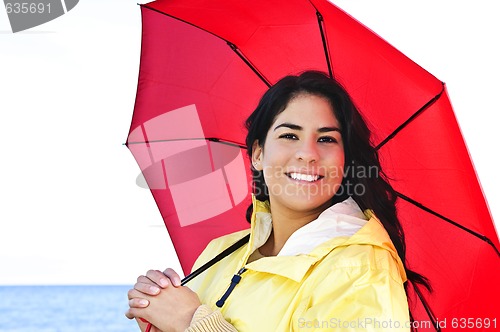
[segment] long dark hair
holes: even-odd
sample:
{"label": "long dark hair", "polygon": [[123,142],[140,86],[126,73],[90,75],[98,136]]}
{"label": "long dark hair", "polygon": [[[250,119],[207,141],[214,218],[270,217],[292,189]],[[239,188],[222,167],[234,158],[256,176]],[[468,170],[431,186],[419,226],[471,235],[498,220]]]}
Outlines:
{"label": "long dark hair", "polygon": [[[283,78],[274,85],[264,94],[255,110],[246,121],[246,127],[248,131],[246,139],[247,153],[251,160],[253,143],[257,140],[260,146],[264,146],[267,133],[277,115],[281,113],[292,99],[302,94],[310,94],[326,98],[330,103],[341,128],[342,139],[344,144],[345,162],[344,176],[341,186],[332,199],[332,205],[348,198],[352,197],[362,210],[371,209],[380,220],[388,233],[405,267],[408,279],[424,286],[430,290],[430,285],[426,278],[408,268],[406,260],[406,249],[404,232],[397,216],[396,205],[397,196],[381,167],[377,150],[371,143],[371,133],[363,118],[345,89],[339,83],[322,72],[312,71],[307,71],[298,76],[287,76]],[[257,171],[252,167],[253,178],[252,183],[253,191],[258,200],[264,201],[269,199],[268,192],[264,179],[262,171]],[[247,210],[247,220],[249,221],[252,214],[252,204]],[[354,190],[357,188],[365,188],[366,190]]]}

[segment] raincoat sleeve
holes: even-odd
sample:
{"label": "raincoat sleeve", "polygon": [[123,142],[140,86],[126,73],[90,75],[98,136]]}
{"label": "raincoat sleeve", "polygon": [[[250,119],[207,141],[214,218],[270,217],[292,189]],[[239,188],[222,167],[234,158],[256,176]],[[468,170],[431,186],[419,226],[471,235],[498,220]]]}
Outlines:
{"label": "raincoat sleeve", "polygon": [[[209,305],[203,304],[195,311],[189,327],[184,332],[238,332],[236,328],[225,319],[219,310],[213,310]],[[216,254],[221,252],[228,246],[246,235],[247,231],[242,232],[237,232],[228,236],[224,237],[224,241],[218,240],[217,239],[210,242],[207,247],[198,258],[195,263],[192,270],[196,270],[203,264],[213,258]],[[199,293],[200,289],[210,289],[211,285],[203,283],[208,282],[206,278],[198,277],[191,281],[190,284],[191,289]]]}
{"label": "raincoat sleeve", "polygon": [[402,280],[395,261],[389,252],[369,246],[363,246],[362,250],[356,247],[356,254],[361,257],[358,265],[347,264],[343,266],[342,261],[333,263],[330,272],[322,277],[317,279],[308,295],[302,297],[293,314],[290,331],[368,331],[372,332],[393,331],[410,331],[408,306],[407,299]]}
{"label": "raincoat sleeve", "polygon": [[220,311],[216,310],[212,310],[209,306],[205,305],[200,305],[193,316],[190,326],[184,332],[238,332],[235,327],[225,320]]}

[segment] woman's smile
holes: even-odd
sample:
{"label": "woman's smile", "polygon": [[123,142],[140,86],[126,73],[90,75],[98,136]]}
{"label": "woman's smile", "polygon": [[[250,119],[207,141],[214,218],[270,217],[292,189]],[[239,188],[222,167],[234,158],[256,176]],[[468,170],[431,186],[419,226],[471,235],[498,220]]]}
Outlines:
{"label": "woman's smile", "polygon": [[301,182],[310,183],[316,182],[323,178],[324,177],[316,174],[306,174],[294,172],[289,172],[291,173],[285,173],[290,179]]}

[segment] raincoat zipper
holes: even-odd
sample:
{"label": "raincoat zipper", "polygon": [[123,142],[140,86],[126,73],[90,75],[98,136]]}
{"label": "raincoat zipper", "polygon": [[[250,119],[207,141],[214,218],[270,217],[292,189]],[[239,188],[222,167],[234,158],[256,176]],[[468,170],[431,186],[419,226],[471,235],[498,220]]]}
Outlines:
{"label": "raincoat zipper", "polygon": [[241,275],[247,270],[247,269],[243,267],[236,273],[238,274],[234,274],[231,280],[231,282],[228,288],[221,298],[216,302],[217,307],[221,308],[238,283],[239,283],[242,277]]}

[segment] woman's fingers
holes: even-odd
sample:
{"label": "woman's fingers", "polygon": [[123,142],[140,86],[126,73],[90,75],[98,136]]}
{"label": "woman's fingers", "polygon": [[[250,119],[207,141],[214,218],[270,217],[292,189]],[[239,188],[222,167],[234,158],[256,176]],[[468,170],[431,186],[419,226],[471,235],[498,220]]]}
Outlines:
{"label": "woman's fingers", "polygon": [[154,283],[162,288],[165,288],[172,284],[169,279],[165,274],[158,270],[150,270],[146,273],[146,277],[152,281]]}
{"label": "woman's fingers", "polygon": [[131,307],[125,312],[125,316],[129,319],[131,319],[136,318],[136,319],[144,324],[148,320],[143,320],[142,316],[148,315],[147,314],[147,312],[139,308],[135,308]]}
{"label": "woman's fingers", "polygon": [[135,315],[139,314],[137,312],[137,309],[133,308],[130,308],[125,312],[125,315],[128,319],[139,318]]}
{"label": "woman's fingers", "polygon": [[130,309],[129,309],[125,312],[125,316],[129,319],[131,319],[135,318],[134,314],[132,313]]}
{"label": "woman's fingers", "polygon": [[145,294],[134,289],[130,289],[128,292],[128,299],[129,309],[126,311],[125,316],[130,319],[138,317],[138,310],[141,309],[148,307],[150,303]]}
{"label": "woman's fingers", "polygon": [[148,306],[149,305],[149,301],[147,297],[144,293],[140,292],[135,289],[131,289],[128,291],[129,307],[134,308],[144,308]]}
{"label": "woman's fingers", "polygon": [[142,293],[153,296],[159,294],[160,290],[159,286],[158,286],[147,278],[145,277],[143,277],[149,281],[147,282],[142,282],[138,281],[134,286],[134,289]]}
{"label": "woman's fingers", "polygon": [[[165,289],[172,285],[176,286],[180,286],[180,277],[174,270],[169,268],[162,272],[158,270],[150,270],[145,274],[138,277],[133,289],[130,289],[128,293],[129,305],[129,309],[126,311],[125,316],[130,319],[142,317],[147,319],[150,309],[148,308],[152,301],[161,293],[161,289]],[[155,332],[160,330],[154,329]],[[141,326],[141,331],[144,329]]]}
{"label": "woman's fingers", "polygon": [[148,306],[149,305],[149,301],[145,299],[137,298],[133,298],[129,300],[129,307],[134,308],[144,308]]}
{"label": "woman's fingers", "polygon": [[163,273],[164,275],[168,277],[172,284],[176,287],[180,286],[181,284],[181,279],[179,275],[172,269],[171,268],[167,268]]}

